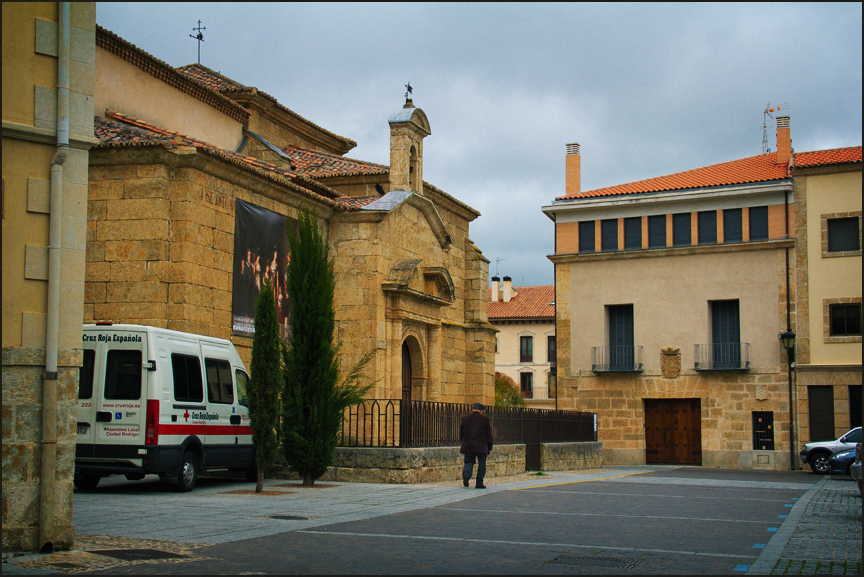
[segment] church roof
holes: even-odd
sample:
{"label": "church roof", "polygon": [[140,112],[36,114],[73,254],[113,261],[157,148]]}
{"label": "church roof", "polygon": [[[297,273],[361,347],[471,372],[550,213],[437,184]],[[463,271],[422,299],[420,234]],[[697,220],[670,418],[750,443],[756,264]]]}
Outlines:
{"label": "church roof", "polygon": [[324,178],[340,176],[351,176],[365,174],[389,174],[389,166],[357,160],[342,156],[293,146],[285,147],[284,152],[291,158],[297,172],[311,178]]}

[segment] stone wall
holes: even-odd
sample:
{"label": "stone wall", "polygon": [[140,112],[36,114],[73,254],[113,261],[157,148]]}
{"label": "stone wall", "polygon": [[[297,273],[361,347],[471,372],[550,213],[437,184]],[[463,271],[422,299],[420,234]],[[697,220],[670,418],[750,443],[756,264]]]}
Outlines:
{"label": "stone wall", "polygon": [[[405,448],[336,447],[335,464],[321,477],[321,481],[392,483],[397,484],[428,483],[460,480],[463,463],[458,447]],[[602,467],[602,452],[600,442],[583,443],[558,443],[541,445],[541,466],[544,471],[578,470]],[[510,476],[525,473],[525,445],[497,445],[487,459],[487,478]],[[266,478],[287,479],[296,479],[300,477],[290,471],[280,452],[275,466],[267,472]]]}

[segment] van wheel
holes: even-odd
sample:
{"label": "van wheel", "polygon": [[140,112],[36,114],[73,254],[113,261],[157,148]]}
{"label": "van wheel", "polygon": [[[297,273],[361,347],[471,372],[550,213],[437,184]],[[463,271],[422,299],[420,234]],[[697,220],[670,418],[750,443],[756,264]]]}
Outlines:
{"label": "van wheel", "polygon": [[192,490],[195,486],[197,482],[198,466],[198,461],[195,454],[187,451],[184,455],[183,460],[177,472],[177,477],[175,487],[179,492],[187,492]]}
{"label": "van wheel", "polygon": [[92,490],[96,488],[102,478],[98,475],[90,474],[82,474],[73,476],[73,483],[76,488],[80,490]]}

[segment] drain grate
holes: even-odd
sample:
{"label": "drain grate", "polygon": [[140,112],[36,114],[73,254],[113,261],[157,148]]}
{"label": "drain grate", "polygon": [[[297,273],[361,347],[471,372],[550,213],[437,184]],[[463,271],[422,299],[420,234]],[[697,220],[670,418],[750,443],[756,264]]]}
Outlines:
{"label": "drain grate", "polygon": [[589,556],[572,556],[562,555],[550,561],[547,563],[562,565],[585,566],[591,566],[624,569],[633,569],[639,566],[643,560],[636,560]]}
{"label": "drain grate", "polygon": [[268,518],[280,520],[309,520],[309,517],[290,515],[280,515],[269,515]]}
{"label": "drain grate", "polygon": [[152,549],[122,549],[118,550],[98,550],[88,552],[127,561],[135,561],[184,558],[188,556]]}

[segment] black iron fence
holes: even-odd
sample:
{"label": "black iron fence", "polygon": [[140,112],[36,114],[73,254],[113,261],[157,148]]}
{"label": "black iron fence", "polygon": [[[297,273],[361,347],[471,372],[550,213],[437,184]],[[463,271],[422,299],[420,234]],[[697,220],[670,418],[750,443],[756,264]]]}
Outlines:
{"label": "black iron fence", "polygon": [[[345,410],[339,445],[354,447],[432,447],[459,446],[459,427],[462,418],[471,412],[472,404],[443,403],[422,401],[406,401],[398,399],[368,400]],[[512,407],[487,407],[485,413],[491,419],[495,444],[532,444],[562,442],[581,442],[597,440],[595,413]]]}

